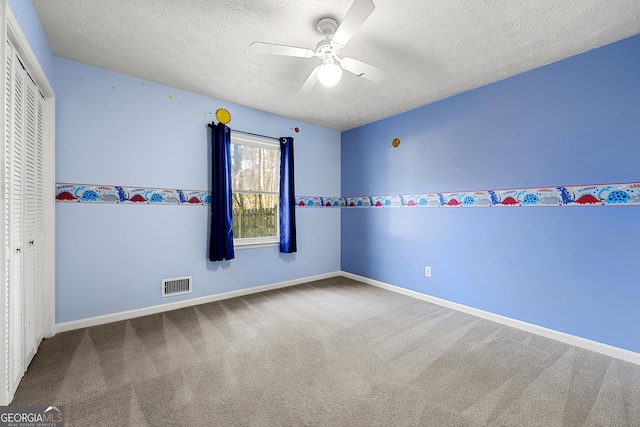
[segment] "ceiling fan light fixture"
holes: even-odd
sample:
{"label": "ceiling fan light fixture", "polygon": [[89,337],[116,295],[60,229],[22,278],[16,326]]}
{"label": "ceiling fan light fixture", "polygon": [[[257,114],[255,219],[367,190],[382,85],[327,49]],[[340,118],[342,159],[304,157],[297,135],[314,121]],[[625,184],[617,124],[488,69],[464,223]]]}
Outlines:
{"label": "ceiling fan light fixture", "polygon": [[342,76],[342,70],[374,82],[378,83],[385,77],[385,71],[356,59],[340,57],[341,51],[357,31],[374,11],[375,7],[373,0],[352,0],[352,4],[347,13],[340,24],[333,18],[325,16],[317,21],[316,28],[323,37],[316,45],[315,50],[297,47],[256,41],[249,46],[254,52],[302,58],[316,58],[321,60],[322,64],[315,67],[308,76],[298,93],[305,94],[315,87],[318,81],[326,88],[330,90],[338,84]]}
{"label": "ceiling fan light fixture", "polygon": [[336,64],[332,61],[327,61],[320,66],[317,72],[317,77],[321,84],[327,88],[331,88],[337,85],[341,78],[342,74],[342,70],[340,66]]}

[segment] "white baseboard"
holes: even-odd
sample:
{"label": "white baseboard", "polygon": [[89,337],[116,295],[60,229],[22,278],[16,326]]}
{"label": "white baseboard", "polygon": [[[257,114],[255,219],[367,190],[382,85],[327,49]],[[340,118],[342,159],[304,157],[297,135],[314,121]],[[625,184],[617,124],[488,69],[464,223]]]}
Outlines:
{"label": "white baseboard", "polygon": [[265,285],[233,291],[202,297],[138,309],[121,312],[56,324],[54,326],[54,334],[62,332],[94,326],[150,315],[211,302],[229,299],[272,290],[293,286],[313,281],[325,279],[333,277],[340,276],[341,272],[337,271],[329,273]]}
{"label": "white baseboard", "polygon": [[459,311],[499,323],[574,346],[597,352],[621,360],[640,365],[640,353],[638,353],[558,331],[522,321],[478,309],[432,296],[368,278],[343,271],[339,273],[345,277],[405,295]]}

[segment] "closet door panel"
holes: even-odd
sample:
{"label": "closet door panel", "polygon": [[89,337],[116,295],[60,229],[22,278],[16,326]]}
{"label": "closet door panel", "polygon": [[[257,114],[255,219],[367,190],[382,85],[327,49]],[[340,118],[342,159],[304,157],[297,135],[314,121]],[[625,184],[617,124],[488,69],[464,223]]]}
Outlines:
{"label": "closet door panel", "polygon": [[25,90],[24,105],[24,142],[23,197],[24,222],[23,255],[23,274],[24,344],[24,367],[27,367],[35,354],[37,348],[36,333],[36,305],[37,300],[36,283],[36,169],[37,102],[38,90],[35,84],[22,69]]}
{"label": "closet door panel", "polygon": [[5,137],[3,165],[4,173],[4,196],[3,200],[4,206],[4,225],[5,229],[4,240],[4,270],[3,285],[6,289],[5,298],[1,303],[7,308],[5,329],[7,334],[2,334],[5,341],[6,348],[6,353],[0,356],[6,361],[2,374],[3,378],[3,386],[9,388],[11,384],[13,348],[11,345],[12,325],[11,317],[12,313],[9,307],[13,304],[11,292],[12,268],[13,257],[12,254],[15,249],[12,244],[11,235],[12,228],[11,221],[11,193],[12,147],[11,141],[12,133],[12,99],[13,77],[12,61],[13,55],[11,45],[7,44],[7,53],[5,63],[5,86],[6,90],[5,103]]}
{"label": "closet door panel", "polygon": [[10,224],[10,241],[11,253],[9,291],[9,340],[10,348],[9,366],[10,374],[10,386],[15,390],[24,372],[23,315],[23,242],[24,236],[23,232],[24,198],[23,190],[24,178],[23,168],[24,156],[24,80],[20,63],[15,58],[12,62],[12,80],[11,97],[12,103],[10,148]]}
{"label": "closet door panel", "polygon": [[45,199],[44,184],[44,115],[45,107],[44,98],[38,90],[37,98],[36,127],[36,169],[35,173],[36,185],[35,189],[36,193],[35,230],[35,270],[36,292],[36,343],[40,343],[44,337],[45,300],[44,296],[45,280],[45,230],[44,226],[45,218],[44,197]]}

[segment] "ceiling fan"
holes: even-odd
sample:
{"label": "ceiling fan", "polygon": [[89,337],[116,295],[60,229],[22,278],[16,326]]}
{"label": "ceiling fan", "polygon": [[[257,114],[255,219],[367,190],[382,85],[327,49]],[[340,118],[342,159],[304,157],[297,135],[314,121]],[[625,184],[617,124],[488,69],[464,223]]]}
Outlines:
{"label": "ceiling fan", "polygon": [[315,50],[255,41],[250,46],[251,50],[258,53],[270,54],[306,58],[316,57],[322,60],[322,65],[316,66],[298,92],[302,94],[310,91],[318,81],[327,88],[332,88],[340,81],[343,69],[356,75],[375,82],[381,82],[387,72],[376,67],[353,58],[343,58],[339,56],[340,52],[374,10],[375,6],[372,0],[355,0],[339,26],[335,19],[328,17],[320,18],[315,27],[325,38],[317,43]]}

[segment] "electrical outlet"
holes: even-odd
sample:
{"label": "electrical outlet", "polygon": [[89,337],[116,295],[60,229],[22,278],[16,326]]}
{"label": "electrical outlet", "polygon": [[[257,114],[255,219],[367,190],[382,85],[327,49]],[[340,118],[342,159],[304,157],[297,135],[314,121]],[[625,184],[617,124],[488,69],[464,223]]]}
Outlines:
{"label": "electrical outlet", "polygon": [[432,268],[429,266],[425,266],[425,276],[427,277],[431,277],[432,275]]}
{"label": "electrical outlet", "polygon": [[230,262],[228,269],[228,273],[231,274],[235,273],[235,264],[231,263]]}

